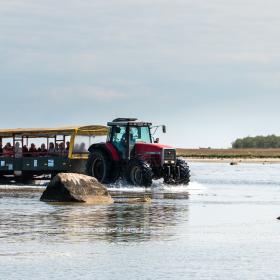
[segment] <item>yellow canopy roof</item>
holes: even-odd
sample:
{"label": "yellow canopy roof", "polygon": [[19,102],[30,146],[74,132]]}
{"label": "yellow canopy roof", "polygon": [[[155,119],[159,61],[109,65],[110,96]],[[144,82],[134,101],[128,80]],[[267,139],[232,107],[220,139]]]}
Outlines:
{"label": "yellow canopy roof", "polygon": [[74,126],[70,127],[52,128],[30,128],[4,129],[0,129],[0,137],[5,138],[16,136],[41,137],[52,137],[56,135],[62,135],[69,136],[76,132],[79,135],[107,135],[108,129],[108,127],[99,125],[89,125],[87,126]]}

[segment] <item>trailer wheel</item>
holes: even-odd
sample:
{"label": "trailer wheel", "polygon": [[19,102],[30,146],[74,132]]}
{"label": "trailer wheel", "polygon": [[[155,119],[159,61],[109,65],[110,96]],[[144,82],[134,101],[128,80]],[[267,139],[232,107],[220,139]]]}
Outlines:
{"label": "trailer wheel", "polygon": [[142,160],[138,159],[134,159],[129,162],[126,175],[126,178],[128,182],[134,185],[148,187],[152,185],[152,179],[153,175],[152,170],[148,163]]}
{"label": "trailer wheel", "polygon": [[114,183],[117,179],[119,176],[117,168],[114,168],[112,162],[109,158],[103,151],[95,150],[89,155],[89,157],[86,166],[86,170],[87,174],[96,178],[99,182],[108,184],[109,183]]}
{"label": "trailer wheel", "polygon": [[22,184],[29,185],[27,184],[32,184],[33,182],[34,176],[32,174],[24,173],[19,177],[15,177],[15,181]]}
{"label": "trailer wheel", "polygon": [[164,182],[167,184],[179,185],[181,184],[185,185],[189,184],[191,175],[190,174],[190,169],[188,165],[185,161],[181,159],[177,159],[176,168],[175,166],[174,174],[172,174],[172,178],[168,177],[167,174],[164,177]]}

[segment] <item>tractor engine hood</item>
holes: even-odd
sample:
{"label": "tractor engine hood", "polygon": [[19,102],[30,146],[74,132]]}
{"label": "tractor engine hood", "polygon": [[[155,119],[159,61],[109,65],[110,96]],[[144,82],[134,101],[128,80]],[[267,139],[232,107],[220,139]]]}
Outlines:
{"label": "tractor engine hood", "polygon": [[154,152],[155,153],[161,153],[162,149],[175,149],[171,146],[162,144],[153,143],[155,144],[143,143],[136,143],[135,146],[135,150],[137,154],[150,153]]}
{"label": "tractor engine hood", "polygon": [[157,144],[137,143],[135,145],[135,154],[136,156],[141,158],[144,160],[152,162],[153,165],[162,166],[165,164],[175,164],[176,160],[176,149],[170,146],[161,144]]}

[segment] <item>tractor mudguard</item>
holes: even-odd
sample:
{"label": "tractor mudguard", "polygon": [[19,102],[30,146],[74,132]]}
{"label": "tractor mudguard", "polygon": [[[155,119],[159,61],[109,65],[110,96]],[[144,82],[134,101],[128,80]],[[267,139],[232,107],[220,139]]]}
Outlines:
{"label": "tractor mudguard", "polygon": [[91,145],[88,150],[91,154],[92,153],[97,149],[104,151],[113,161],[120,161],[120,156],[118,152],[114,146],[110,143],[97,143],[92,145]]}

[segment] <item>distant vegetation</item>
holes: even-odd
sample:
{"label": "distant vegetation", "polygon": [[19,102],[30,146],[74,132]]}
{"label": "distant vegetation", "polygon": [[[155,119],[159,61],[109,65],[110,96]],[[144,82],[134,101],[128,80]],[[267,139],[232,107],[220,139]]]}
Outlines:
{"label": "distant vegetation", "polygon": [[267,135],[269,136],[264,136],[248,137],[242,138],[235,140],[232,144],[232,148],[235,149],[246,149],[251,148],[258,149],[280,148],[280,136],[272,135]]}
{"label": "distant vegetation", "polygon": [[189,158],[214,159],[216,158],[221,159],[246,158],[275,158],[279,159],[280,157],[280,149],[276,149],[274,148],[270,149],[266,148],[261,149],[257,148],[253,149],[252,148],[248,148],[248,149],[243,148],[241,149],[177,149],[177,152],[178,156],[188,157]]}
{"label": "distant vegetation", "polygon": [[210,148],[188,149],[177,149],[177,155],[190,158],[220,159],[247,158],[273,158],[280,159],[280,136],[272,135],[267,136],[246,137],[244,138],[235,140],[232,144],[232,148],[226,149],[214,149]]}

